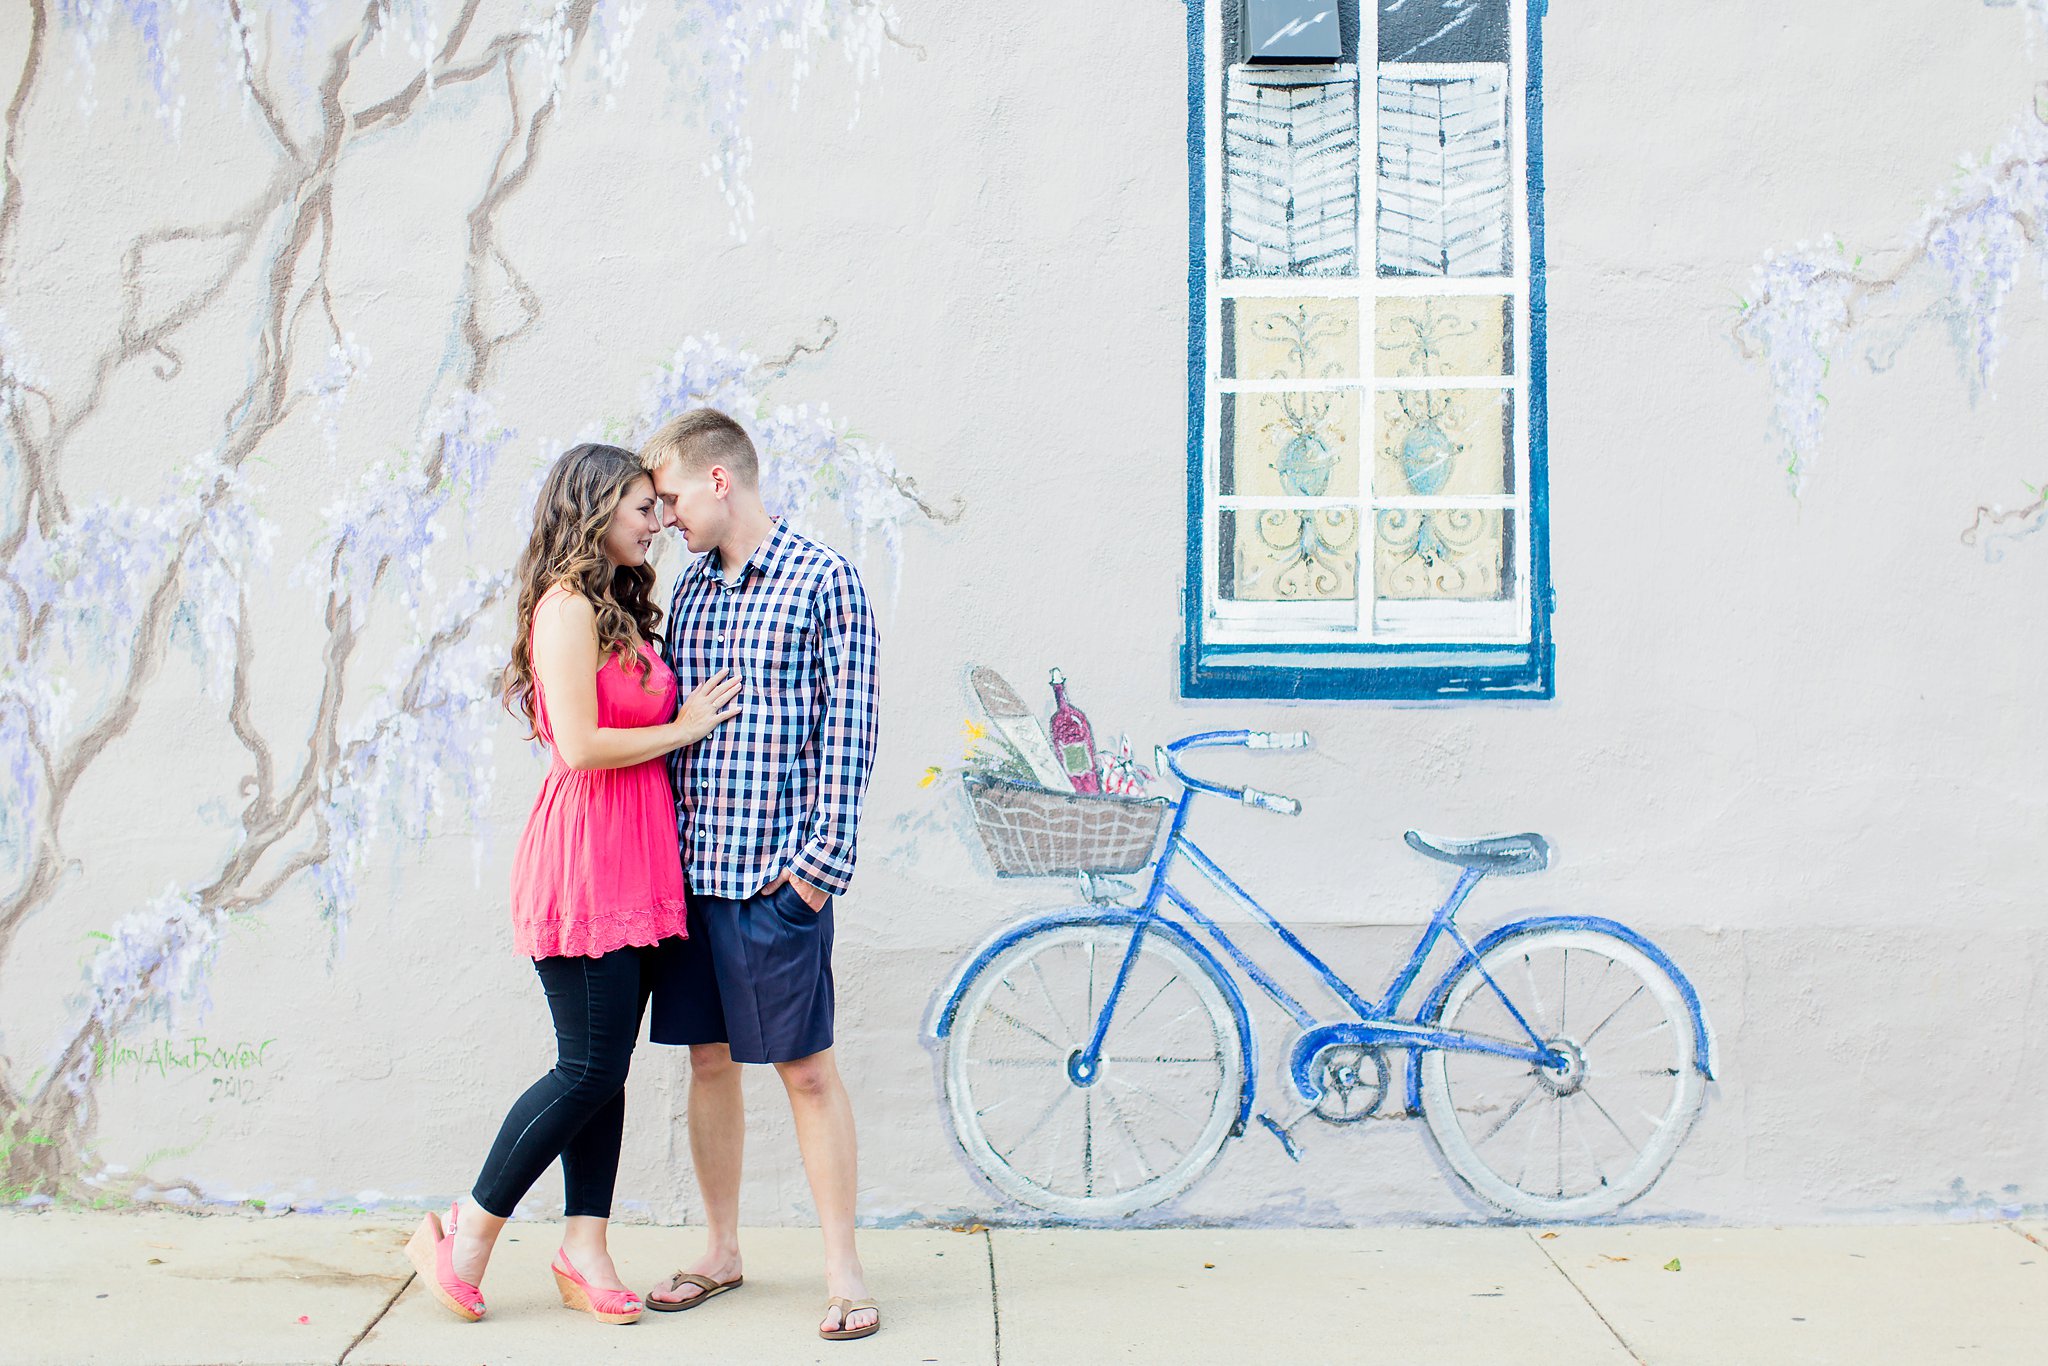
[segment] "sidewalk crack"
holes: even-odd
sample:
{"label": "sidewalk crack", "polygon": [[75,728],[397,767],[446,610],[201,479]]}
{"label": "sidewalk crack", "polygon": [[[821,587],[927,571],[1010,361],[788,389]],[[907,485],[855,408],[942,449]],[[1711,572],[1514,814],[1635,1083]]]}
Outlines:
{"label": "sidewalk crack", "polygon": [[344,1366],[351,1354],[367,1337],[388,1313],[398,1299],[417,1277],[417,1272],[411,1272],[397,1287],[372,1319],[360,1331],[337,1359],[337,1366]]}
{"label": "sidewalk crack", "polygon": [[1000,1307],[996,1267],[991,1230],[984,1227],[983,1231],[989,1271],[995,1366],[1001,1366],[1002,1358]]}
{"label": "sidewalk crack", "polygon": [[1531,1233],[1527,1235],[1532,1243],[1587,1306],[1638,1366],[1647,1366],[1646,1360],[1634,1348],[1563,1267],[1549,1248],[1545,1247],[1538,1235]]}

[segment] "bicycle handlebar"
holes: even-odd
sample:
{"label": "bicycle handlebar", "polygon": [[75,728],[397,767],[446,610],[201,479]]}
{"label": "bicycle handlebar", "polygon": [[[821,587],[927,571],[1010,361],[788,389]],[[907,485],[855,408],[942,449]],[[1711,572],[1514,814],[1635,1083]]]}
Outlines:
{"label": "bicycle handlebar", "polygon": [[1227,797],[1248,806],[1285,815],[1299,815],[1303,808],[1298,799],[1249,787],[1233,788],[1207,782],[1189,775],[1176,761],[1176,756],[1186,750],[1201,748],[1234,747],[1253,749],[1307,749],[1313,744],[1309,733],[1301,731],[1281,733],[1237,730],[1209,732],[1183,737],[1160,749],[1156,758],[1189,790]]}
{"label": "bicycle handlebar", "polygon": [[1298,799],[1245,786],[1241,791],[1240,800],[1244,805],[1255,807],[1285,815],[1298,816],[1302,810],[1302,805]]}

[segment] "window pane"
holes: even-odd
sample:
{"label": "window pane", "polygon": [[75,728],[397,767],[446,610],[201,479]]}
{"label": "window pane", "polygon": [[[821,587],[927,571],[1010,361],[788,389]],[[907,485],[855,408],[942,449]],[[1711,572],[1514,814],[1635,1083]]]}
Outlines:
{"label": "window pane", "polygon": [[1392,377],[1452,376],[1461,377],[1487,377],[1507,374],[1511,332],[1507,299],[1497,296],[1461,297],[1405,297],[1381,297],[1376,304],[1375,343],[1377,373]]}
{"label": "window pane", "polygon": [[1305,509],[1221,510],[1219,583],[1222,598],[1244,602],[1344,602],[1356,600],[1360,518],[1354,509]]}
{"label": "window pane", "polygon": [[1358,302],[1354,299],[1304,298],[1272,299],[1248,298],[1223,302],[1224,377],[1256,380],[1354,378],[1358,377]]}
{"label": "window pane", "polygon": [[1383,391],[1376,396],[1374,493],[1378,498],[1427,497],[1513,492],[1510,394],[1500,390]]}
{"label": "window pane", "polygon": [[1504,65],[1469,74],[1401,76],[1398,68],[1384,68],[1379,76],[1380,140],[1378,151],[1378,270],[1383,274],[1474,276],[1502,274],[1508,270],[1510,196],[1506,115],[1506,69]]}
{"label": "window pane", "polygon": [[1506,62],[1509,34],[1507,0],[1378,0],[1378,59],[1382,62]]}
{"label": "window pane", "polygon": [[1226,496],[1357,497],[1360,491],[1359,390],[1225,395],[1222,400],[1219,489]]}
{"label": "window pane", "polygon": [[1227,74],[1224,107],[1224,245],[1226,274],[1234,276],[1332,276],[1355,274],[1359,191],[1358,81],[1355,69],[1301,73],[1232,67]]}
{"label": "window pane", "polygon": [[1486,508],[1383,509],[1376,517],[1374,556],[1375,590],[1381,600],[1501,601],[1513,595],[1513,512]]}

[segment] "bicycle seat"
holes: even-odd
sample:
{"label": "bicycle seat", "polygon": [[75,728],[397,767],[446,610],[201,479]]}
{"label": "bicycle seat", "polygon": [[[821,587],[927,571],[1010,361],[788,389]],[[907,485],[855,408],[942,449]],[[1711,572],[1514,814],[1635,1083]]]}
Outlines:
{"label": "bicycle seat", "polygon": [[1440,861],[1491,875],[1518,875],[1542,871],[1549,865],[1549,845],[1540,835],[1533,833],[1487,837],[1468,841],[1438,839],[1411,829],[1405,833],[1405,842],[1417,852]]}

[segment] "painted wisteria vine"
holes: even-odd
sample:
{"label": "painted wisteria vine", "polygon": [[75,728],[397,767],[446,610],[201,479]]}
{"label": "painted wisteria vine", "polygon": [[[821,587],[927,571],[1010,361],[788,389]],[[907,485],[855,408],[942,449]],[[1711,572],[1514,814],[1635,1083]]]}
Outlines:
{"label": "painted wisteria vine", "polygon": [[[1756,267],[1733,332],[1743,356],[1766,369],[1773,394],[1773,423],[1792,493],[1799,494],[1812,474],[1820,447],[1832,366],[1860,350],[1874,369],[1884,369],[1897,342],[1873,321],[1880,305],[1905,305],[1946,323],[1973,397],[1989,390],[2003,350],[2005,305],[2023,267],[2030,265],[2042,287],[2048,291],[2048,105],[2038,100],[1983,159],[1966,159],[1953,184],[1935,198],[1903,245],[1882,254],[1882,269],[1837,239],[1772,253]],[[1960,538],[1996,561],[2005,543],[2048,526],[2048,487],[2026,486],[2030,500],[2019,506],[1981,505]],[[2024,0],[2031,40],[2048,28],[2048,0]]]}
{"label": "painted wisteria vine", "polygon": [[[103,1198],[143,1188],[204,1194],[154,1172],[117,1177],[94,1149],[99,1056],[126,1030],[202,1008],[227,925],[300,892],[339,937],[360,901],[364,868],[445,824],[481,825],[491,788],[509,579],[464,569],[464,521],[510,466],[538,467],[569,434],[521,433],[532,422],[492,388],[505,351],[531,335],[545,305],[503,244],[497,227],[572,101],[599,115],[653,46],[680,113],[703,122],[709,232],[742,236],[752,218],[745,113],[764,83],[799,89],[815,50],[836,46],[857,79],[870,78],[895,35],[890,12],[865,0],[357,0],[30,0],[29,39],[7,108],[0,221],[0,461],[0,970],[35,917],[66,912],[91,932],[73,1018],[43,1057],[0,1037],[0,1201]],[[194,136],[187,102],[204,96],[209,69],[267,138],[274,164],[244,178],[251,196],[227,221],[133,224],[125,270],[138,274],[167,243],[214,248],[209,274],[175,307],[144,317],[133,295],[79,381],[59,385],[37,366],[38,340],[7,321],[26,215],[62,211],[60,188],[24,177],[37,129],[103,116],[110,89],[138,91],[165,139]],[[369,137],[408,127],[447,155],[475,154],[483,190],[468,207],[449,362],[435,374],[384,373],[350,326],[330,249],[350,227],[332,184]],[[161,890],[131,908],[77,905],[65,889],[94,856],[73,810],[84,778],[118,752],[145,700],[187,652],[244,775],[219,801],[228,830],[152,880]],[[882,448],[821,409],[785,400],[778,389],[795,357],[830,344],[836,325],[822,339],[768,361],[709,336],[687,337],[647,381],[639,410],[603,425],[616,436],[637,436],[690,405],[715,403],[750,422],[776,475],[769,502],[802,521],[831,508],[895,560],[907,521],[935,514]],[[81,428],[131,400],[133,370],[167,383],[185,372],[185,334],[251,299],[246,375],[217,396],[220,436],[152,494],[77,495]],[[287,724],[274,697],[259,712],[264,604],[283,593],[320,621],[319,681]],[[314,537],[288,549],[265,510],[266,474],[279,455],[330,461],[335,491]],[[405,451],[361,459],[340,436],[350,404],[377,387],[410,387],[425,417]],[[488,81],[503,97],[480,104],[495,124],[423,117],[441,91]]]}

